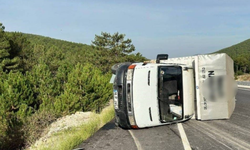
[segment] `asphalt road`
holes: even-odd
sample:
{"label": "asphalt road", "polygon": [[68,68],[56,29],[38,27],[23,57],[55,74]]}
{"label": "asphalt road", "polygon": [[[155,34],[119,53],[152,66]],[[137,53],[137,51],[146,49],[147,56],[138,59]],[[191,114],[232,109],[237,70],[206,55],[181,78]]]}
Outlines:
{"label": "asphalt road", "polygon": [[[242,88],[238,90],[236,98],[237,99],[235,111],[229,120],[220,120],[204,121],[190,120],[185,122],[178,125],[176,124],[144,129],[134,130],[124,130],[120,128],[115,126],[113,121],[107,124],[102,128],[94,135],[77,147],[80,149],[89,150],[120,150],[135,150],[139,149],[148,150],[156,150],[160,149],[175,150],[181,150],[190,148],[196,150],[234,150],[239,149],[246,150],[250,150],[250,89],[242,89]],[[183,126],[187,141],[186,142],[178,126]],[[187,144],[191,147],[184,147],[183,143]]]}

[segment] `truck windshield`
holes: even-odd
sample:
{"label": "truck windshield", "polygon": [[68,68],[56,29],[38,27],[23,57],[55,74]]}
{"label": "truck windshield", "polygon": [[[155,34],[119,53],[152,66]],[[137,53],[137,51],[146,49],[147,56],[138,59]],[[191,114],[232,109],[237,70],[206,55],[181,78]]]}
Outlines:
{"label": "truck windshield", "polygon": [[177,120],[181,120],[183,117],[183,111],[182,84],[182,70],[180,66],[159,66],[158,71],[158,99],[159,105],[160,121],[163,123],[169,122]]}

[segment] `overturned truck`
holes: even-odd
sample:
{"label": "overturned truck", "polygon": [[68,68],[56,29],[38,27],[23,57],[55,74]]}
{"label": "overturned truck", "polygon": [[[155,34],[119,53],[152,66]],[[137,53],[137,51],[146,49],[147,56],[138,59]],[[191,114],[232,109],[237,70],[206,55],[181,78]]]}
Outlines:
{"label": "overturned truck", "polygon": [[226,54],[220,54],[202,55],[186,57],[174,58],[168,59],[168,54],[158,54],[156,61],[145,62],[141,63],[131,63],[129,62],[117,64],[112,67],[112,71],[113,75],[111,81],[113,84],[114,104],[115,112],[115,120],[116,124],[123,128],[143,128],[181,122],[193,118],[200,120],[229,119],[233,112],[235,107],[236,83],[234,79],[233,60]]}

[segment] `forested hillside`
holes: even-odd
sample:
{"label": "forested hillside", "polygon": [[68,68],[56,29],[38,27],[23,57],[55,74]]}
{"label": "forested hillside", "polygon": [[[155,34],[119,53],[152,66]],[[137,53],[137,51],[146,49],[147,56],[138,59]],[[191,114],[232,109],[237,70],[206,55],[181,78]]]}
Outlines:
{"label": "forested hillside", "polygon": [[227,48],[225,48],[216,52],[217,53],[227,53],[234,61],[235,66],[234,67],[236,74],[240,75],[244,73],[250,73],[250,39],[247,40],[240,43]]}
{"label": "forested hillside", "polygon": [[36,140],[40,135],[44,128],[57,118],[78,111],[100,111],[112,96],[112,86],[109,82],[111,75],[110,67],[115,63],[128,61],[132,62],[146,60],[140,53],[134,53],[135,49],[130,39],[126,39],[124,34],[116,33],[112,35],[108,33],[101,33],[101,35],[96,35],[91,46],[84,44],[69,42],[36,35],[13,32],[5,32],[4,27],[0,22],[0,123],[0,149],[18,149],[22,147],[27,146]]}

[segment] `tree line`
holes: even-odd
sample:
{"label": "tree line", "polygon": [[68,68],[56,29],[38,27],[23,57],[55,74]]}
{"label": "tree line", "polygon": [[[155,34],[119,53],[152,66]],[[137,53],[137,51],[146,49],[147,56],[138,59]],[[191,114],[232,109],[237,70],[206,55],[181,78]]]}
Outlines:
{"label": "tree line", "polygon": [[112,96],[112,86],[109,82],[111,75],[110,67],[116,63],[123,62],[134,62],[147,60],[139,53],[135,53],[135,47],[132,43],[132,39],[126,39],[124,34],[115,33],[112,35],[108,33],[102,32],[100,36],[96,34],[91,46],[84,44],[69,42],[36,35],[26,34],[18,32],[5,32],[5,27],[0,23],[0,149],[18,149],[28,146],[38,138],[42,132],[44,128],[57,118],[66,115],[74,113],[77,111],[98,111],[103,108]]}

